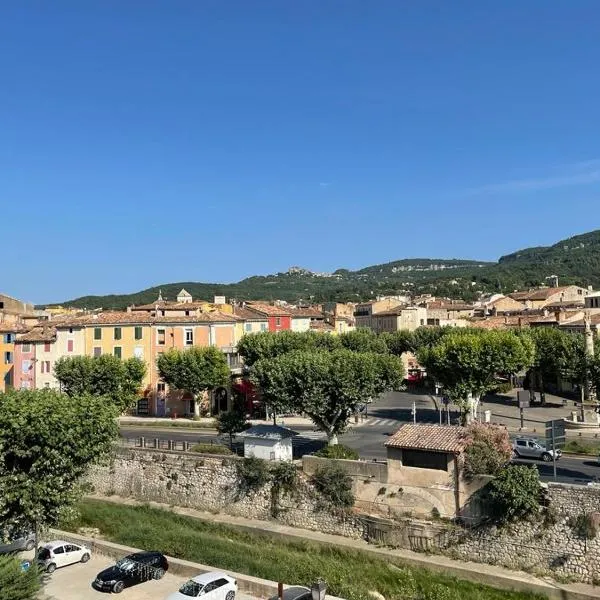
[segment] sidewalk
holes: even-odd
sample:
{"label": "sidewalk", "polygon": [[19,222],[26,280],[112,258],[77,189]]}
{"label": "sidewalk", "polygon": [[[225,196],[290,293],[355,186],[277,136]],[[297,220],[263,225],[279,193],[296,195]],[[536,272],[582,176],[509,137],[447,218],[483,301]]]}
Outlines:
{"label": "sidewalk", "polygon": [[146,503],[127,498],[90,495],[90,498],[123,505],[136,506],[148,505],[155,508],[160,508],[176,514],[198,519],[267,533],[284,538],[307,540],[323,544],[330,544],[377,555],[381,558],[395,558],[413,567],[424,568],[454,576],[463,579],[503,589],[513,589],[544,594],[554,600],[600,600],[600,589],[588,584],[561,584],[548,578],[540,578],[524,572],[507,570],[501,567],[478,563],[454,560],[445,556],[418,553],[403,549],[393,549],[373,546],[362,540],[357,540],[288,526],[271,521],[250,520],[224,514],[216,514],[154,502]]}
{"label": "sidewalk", "polygon": [[[179,417],[175,419],[166,417],[123,416],[119,418],[119,425],[124,426],[128,425],[141,427],[143,426],[160,428],[201,429],[215,429],[215,419],[211,417],[194,419]],[[296,416],[286,417],[277,417],[277,424],[292,428],[295,426],[308,427],[314,427],[313,423],[309,418]],[[268,420],[262,419],[250,419],[249,421],[252,425],[267,424],[272,424],[272,419]]]}

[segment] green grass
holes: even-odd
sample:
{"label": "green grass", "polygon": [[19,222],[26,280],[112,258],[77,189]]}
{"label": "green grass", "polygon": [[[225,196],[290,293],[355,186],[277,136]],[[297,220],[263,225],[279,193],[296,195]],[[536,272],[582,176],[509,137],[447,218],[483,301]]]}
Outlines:
{"label": "green grass", "polygon": [[190,451],[199,453],[221,455],[230,455],[234,453],[227,447],[223,445],[218,444],[214,444],[198,443],[191,447]]}
{"label": "green grass", "polygon": [[296,584],[309,585],[320,577],[328,581],[328,593],[351,600],[366,600],[370,590],[379,591],[388,600],[528,600],[544,598],[538,595],[500,590],[437,574],[423,569],[403,568],[401,562],[395,563],[366,553],[324,544],[300,541],[287,541],[268,535],[204,521],[145,506],[137,507],[126,506],[90,499],[81,502],[78,520],[61,526],[73,530],[79,527],[97,527],[106,538],[114,542],[138,548],[155,549],[175,557],[206,564],[219,568],[270,580]]}
{"label": "green grass", "polygon": [[158,428],[176,428],[199,429],[215,429],[216,425],[214,419],[210,421],[177,420],[170,420],[166,419],[160,421],[150,420],[128,421],[119,423],[121,428],[127,428],[142,427],[147,429]]}
{"label": "green grass", "polygon": [[600,454],[600,442],[589,441],[573,440],[569,440],[563,448],[563,452],[597,456]]}

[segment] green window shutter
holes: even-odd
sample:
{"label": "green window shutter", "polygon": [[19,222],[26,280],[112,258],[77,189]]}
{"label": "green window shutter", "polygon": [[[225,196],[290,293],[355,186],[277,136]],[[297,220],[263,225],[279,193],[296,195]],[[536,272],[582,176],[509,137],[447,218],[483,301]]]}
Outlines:
{"label": "green window shutter", "polygon": [[116,346],[115,348],[114,346],[114,356],[115,356],[120,359],[121,357],[122,359],[122,351],[121,347]]}
{"label": "green window shutter", "polygon": [[136,326],[135,329],[135,339],[138,340],[142,339],[143,335],[142,331],[142,327]]}
{"label": "green window shutter", "polygon": [[102,329],[98,327],[94,329],[94,339],[97,340],[101,340],[102,338]]}

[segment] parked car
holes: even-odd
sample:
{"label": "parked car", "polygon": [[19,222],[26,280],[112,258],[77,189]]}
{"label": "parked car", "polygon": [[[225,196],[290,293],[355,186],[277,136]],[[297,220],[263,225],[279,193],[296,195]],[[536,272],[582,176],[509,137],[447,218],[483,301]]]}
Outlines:
{"label": "parked car", "polygon": [[90,560],[91,554],[90,549],[84,546],[60,540],[56,540],[45,544],[39,548],[37,556],[37,563],[41,569],[49,573],[53,573],[58,568],[77,563],[85,563]]}
{"label": "parked car", "polygon": [[162,553],[155,551],[147,551],[132,554],[125,557],[116,562],[116,564],[100,572],[92,584],[94,588],[98,590],[119,593],[123,591],[126,587],[130,587],[153,579],[157,580],[162,578],[169,567],[167,559]]}
{"label": "parked car", "polygon": [[561,456],[563,452],[559,449],[555,450],[555,451],[547,449],[535,439],[531,438],[516,438],[513,444],[513,452],[516,458],[525,458],[540,459],[546,462],[549,462],[553,460],[555,455],[557,461]]}
{"label": "parked car", "polygon": [[193,578],[182,585],[178,592],[175,592],[169,595],[166,600],[186,600],[202,596],[203,600],[234,600],[237,592],[237,584],[236,580],[222,572],[208,572]]}
{"label": "parked car", "polygon": [[[283,592],[283,600],[312,600],[312,594],[310,589],[306,587],[302,586],[293,586],[286,588]],[[278,596],[275,595],[268,600],[278,600]]]}
{"label": "parked car", "polygon": [[12,534],[5,534],[4,532],[0,532],[0,554],[24,551],[30,551],[34,549],[35,545],[35,537],[34,533],[28,532],[16,532]]}

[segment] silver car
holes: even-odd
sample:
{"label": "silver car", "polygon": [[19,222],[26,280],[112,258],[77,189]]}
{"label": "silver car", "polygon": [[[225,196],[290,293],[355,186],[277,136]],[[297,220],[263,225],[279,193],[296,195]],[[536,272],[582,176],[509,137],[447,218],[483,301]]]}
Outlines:
{"label": "silver car", "polygon": [[514,440],[513,447],[513,453],[516,458],[540,459],[546,462],[551,462],[556,454],[556,460],[558,460],[562,454],[560,448],[554,451],[548,449],[537,440],[533,438],[518,438]]}
{"label": "silver car", "polygon": [[35,546],[35,538],[34,533],[27,532],[15,533],[11,535],[8,535],[0,531],[0,554],[10,553],[24,551],[31,551]]}

